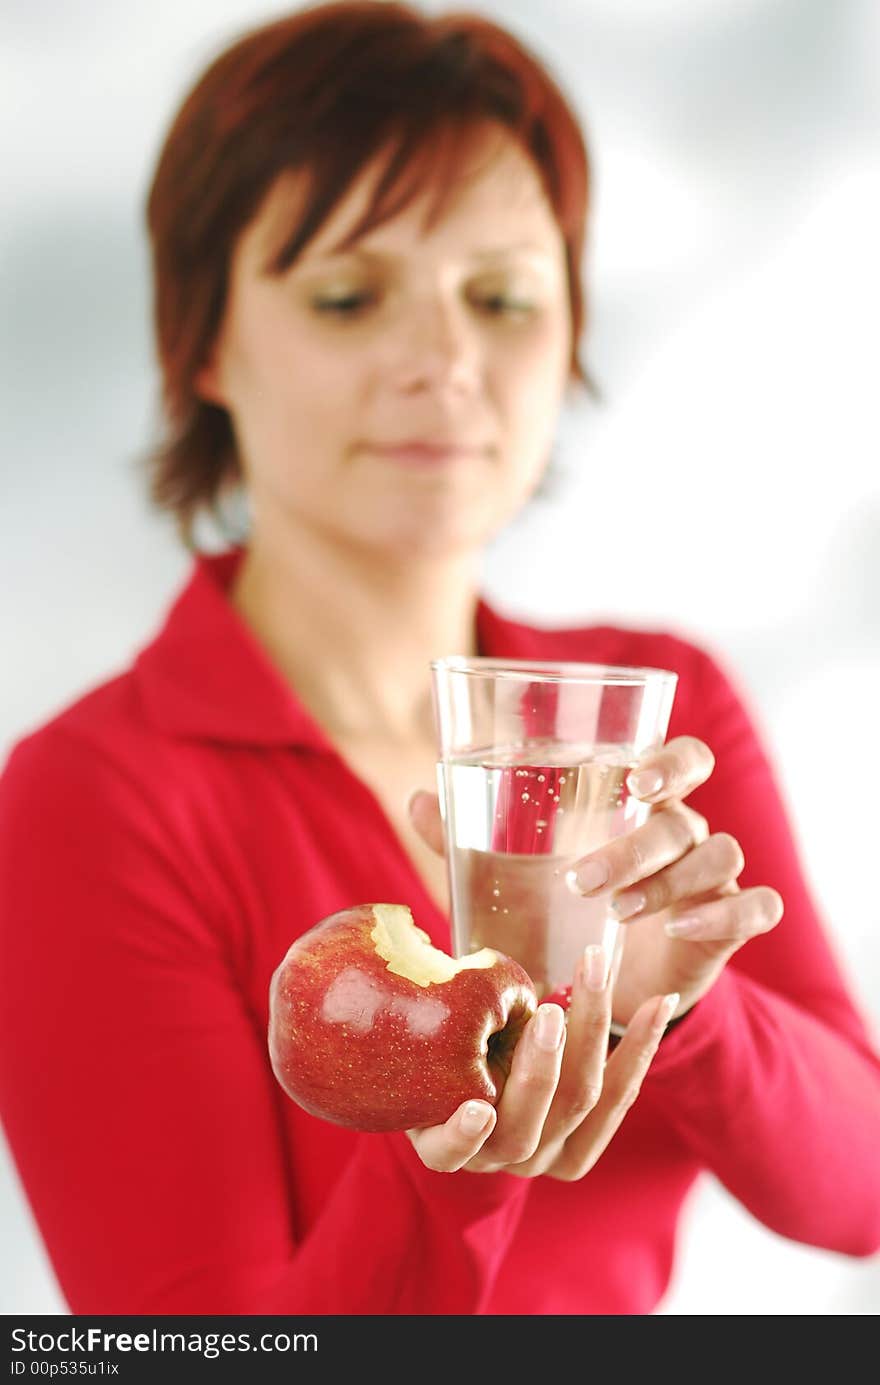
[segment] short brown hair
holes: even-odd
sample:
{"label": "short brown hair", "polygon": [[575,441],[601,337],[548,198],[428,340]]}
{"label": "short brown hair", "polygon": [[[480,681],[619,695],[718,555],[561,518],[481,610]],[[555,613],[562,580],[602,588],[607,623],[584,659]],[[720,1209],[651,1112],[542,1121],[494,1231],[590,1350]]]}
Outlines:
{"label": "short brown hair", "polygon": [[209,354],[224,313],[231,256],[237,239],[281,172],[306,168],[310,175],[310,195],[305,211],[272,266],[283,273],[321,227],[367,162],[387,150],[389,159],[358,233],[362,234],[400,210],[431,180],[443,193],[454,181],[457,154],[488,119],[506,126],[534,162],[565,241],[573,338],[571,376],[588,384],[577,350],[585,314],[580,269],[585,233],[589,167],[580,125],[557,85],[537,58],[510,34],[484,18],[467,12],[428,17],[410,5],[382,0],[345,0],[310,7],[248,33],[214,60],[184,100],[165,139],[148,197],[147,216],[154,270],[154,316],[166,427],[166,438],[145,458],[152,503],[174,515],[181,538],[192,549],[196,519],[205,510],[217,518],[224,493],[241,478],[234,437],[227,410],[198,397],[193,381]]}

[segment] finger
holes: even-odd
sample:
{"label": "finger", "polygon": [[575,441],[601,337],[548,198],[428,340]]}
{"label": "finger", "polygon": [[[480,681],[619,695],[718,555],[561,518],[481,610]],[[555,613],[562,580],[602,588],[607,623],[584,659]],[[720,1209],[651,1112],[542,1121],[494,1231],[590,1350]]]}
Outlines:
{"label": "finger", "polygon": [[684,803],[680,799],[672,798],[660,805],[652,806],[652,813],[663,811],[680,816],[689,824],[695,844],[700,844],[709,838],[710,832],[709,824],[706,818]]}
{"label": "finger", "polygon": [[470,1166],[478,1171],[490,1171],[529,1160],[539,1145],[544,1125],[557,1085],[566,1038],[565,1014],[560,1006],[550,1002],[539,1006],[515,1049],[512,1064],[497,1109],[497,1121],[494,1131]]}
{"label": "finger", "polygon": [[620,890],[641,881],[681,858],[696,845],[701,836],[700,824],[706,821],[690,811],[682,811],[683,805],[676,803],[657,808],[646,823],[627,834],[606,843],[595,852],[578,860],[566,876],[569,887],[586,898],[606,892]]}
{"label": "finger", "polygon": [[632,918],[639,914],[652,914],[697,896],[724,887],[741,873],[745,866],[744,854],[737,840],[728,833],[716,833],[694,847],[670,866],[640,881],[635,889],[617,894],[611,901],[611,907],[619,921]]}
{"label": "finger", "polygon": [[455,1172],[476,1155],[494,1128],[497,1119],[495,1110],[488,1102],[476,1100],[463,1103],[443,1125],[408,1129],[405,1133],[425,1166],[437,1172]]}
{"label": "finger", "polygon": [[670,797],[684,797],[709,778],[715,768],[715,756],[705,743],[692,736],[680,736],[670,741],[659,751],[650,752],[627,776],[626,784],[629,792],[647,802],[658,802]]}
{"label": "finger", "polygon": [[784,902],[778,892],[770,887],[762,886],[744,890],[716,901],[700,904],[698,908],[690,910],[683,909],[664,924],[664,929],[669,937],[705,942],[742,943],[755,936],[771,931],[782,919],[784,912]]}
{"label": "finger", "polygon": [[554,1177],[567,1181],[581,1178],[592,1168],[608,1145],[639,1094],[643,1080],[655,1055],[662,1035],[679,1002],[679,995],[650,998],[639,1007],[628,1026],[626,1032],[605,1064],[603,1089],[597,1105],[567,1141],[560,1156],[548,1171]]}
{"label": "finger", "polygon": [[415,789],[407,802],[407,811],[411,822],[425,843],[440,856],[445,854],[443,826],[438,796],[425,790]]}
{"label": "finger", "polygon": [[558,1083],[543,1131],[542,1145],[562,1144],[596,1106],[601,1096],[607,1057],[612,1007],[611,1002],[610,970],[604,950],[598,945],[587,946],[575,976],[567,1017],[565,1050]]}

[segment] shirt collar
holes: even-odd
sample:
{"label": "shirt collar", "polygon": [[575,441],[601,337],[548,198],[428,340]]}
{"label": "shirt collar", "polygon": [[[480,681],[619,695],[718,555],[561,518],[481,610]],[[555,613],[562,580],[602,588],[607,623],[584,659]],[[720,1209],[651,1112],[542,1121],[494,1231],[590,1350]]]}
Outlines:
{"label": "shirt collar", "polygon": [[[199,554],[188,581],[170,609],[161,629],[135,660],[134,674],[148,719],[163,732],[180,737],[265,746],[299,746],[321,751],[333,750],[329,739],[278,671],[227,596],[245,552],[243,547],[216,554]],[[481,599],[477,611],[478,648],[482,655],[502,657],[534,656],[534,633],[501,617]]]}

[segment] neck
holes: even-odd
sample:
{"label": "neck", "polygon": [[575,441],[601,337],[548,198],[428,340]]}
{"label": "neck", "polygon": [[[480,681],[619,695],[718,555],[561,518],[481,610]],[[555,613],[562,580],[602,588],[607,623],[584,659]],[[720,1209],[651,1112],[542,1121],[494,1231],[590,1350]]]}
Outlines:
{"label": "neck", "polygon": [[300,699],[329,735],[338,739],[377,740],[403,746],[434,741],[429,660],[447,654],[477,654],[476,617],[479,585],[478,561],[473,554],[427,558],[352,549],[313,531],[272,535],[262,532],[249,544],[231,592],[231,601]]}

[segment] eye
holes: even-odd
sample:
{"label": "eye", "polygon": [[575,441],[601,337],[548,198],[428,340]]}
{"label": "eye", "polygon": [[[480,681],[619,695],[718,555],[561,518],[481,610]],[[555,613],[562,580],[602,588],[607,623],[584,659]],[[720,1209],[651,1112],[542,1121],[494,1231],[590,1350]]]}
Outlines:
{"label": "eye", "polygon": [[471,299],[481,310],[494,317],[524,317],[533,312],[535,305],[526,298],[517,295],[500,292],[474,294]]}
{"label": "eye", "polygon": [[315,311],[323,315],[336,316],[342,318],[352,318],[361,314],[377,301],[377,295],[371,291],[328,295],[314,298],[311,305]]}

